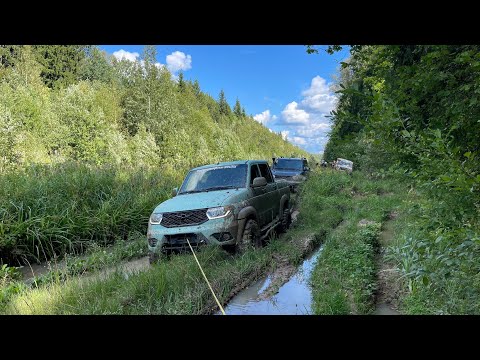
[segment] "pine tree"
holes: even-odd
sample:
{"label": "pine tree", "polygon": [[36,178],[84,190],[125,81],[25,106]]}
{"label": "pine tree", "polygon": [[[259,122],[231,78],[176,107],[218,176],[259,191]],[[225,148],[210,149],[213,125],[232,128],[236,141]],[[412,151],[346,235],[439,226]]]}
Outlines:
{"label": "pine tree", "polygon": [[181,72],[179,73],[178,82],[178,87],[181,92],[183,92],[185,89],[185,83],[184,79],[183,72]]}
{"label": "pine tree", "polygon": [[241,107],[239,99],[237,97],[236,102],[234,108],[234,112],[235,116],[239,118],[242,117],[242,107]]}
{"label": "pine tree", "polygon": [[79,77],[79,71],[81,64],[87,53],[90,47],[91,46],[77,45],[35,45],[34,48],[37,60],[43,66],[41,76],[45,84],[52,88],[65,87],[78,81]]}
{"label": "pine tree", "polygon": [[245,119],[246,115],[246,112],[244,107],[242,107],[242,115]]}
{"label": "pine tree", "polygon": [[200,88],[198,81],[199,80],[195,80],[193,84],[193,86],[194,92],[197,97],[199,96],[201,91]]}
{"label": "pine tree", "polygon": [[225,115],[229,115],[231,112],[230,106],[226,100],[225,95],[223,89],[220,92],[218,104],[219,104],[219,109],[221,114]]}

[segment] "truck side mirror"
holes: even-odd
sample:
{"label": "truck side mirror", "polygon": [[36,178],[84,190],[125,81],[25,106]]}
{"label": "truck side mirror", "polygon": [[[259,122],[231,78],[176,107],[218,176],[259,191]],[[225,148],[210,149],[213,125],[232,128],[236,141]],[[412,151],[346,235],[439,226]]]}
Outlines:
{"label": "truck side mirror", "polygon": [[176,196],[178,192],[178,188],[176,187],[172,189],[172,197],[175,197]]}
{"label": "truck side mirror", "polygon": [[256,177],[253,181],[252,187],[254,188],[266,186],[267,185],[267,181],[265,177]]}

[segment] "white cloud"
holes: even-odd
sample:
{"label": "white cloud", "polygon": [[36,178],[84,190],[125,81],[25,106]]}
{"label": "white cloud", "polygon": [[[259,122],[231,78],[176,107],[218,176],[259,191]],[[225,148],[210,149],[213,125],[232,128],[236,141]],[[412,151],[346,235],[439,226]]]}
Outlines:
{"label": "white cloud", "polygon": [[123,59],[134,62],[140,56],[138,52],[129,52],[122,49],[119,50],[114,52],[113,55],[117,60],[121,60]]}
{"label": "white cloud", "polygon": [[270,110],[266,110],[261,113],[254,116],[253,118],[258,122],[265,125],[266,123],[277,119],[277,116],[275,115],[271,115]]}
{"label": "white cloud", "polygon": [[281,113],[282,115],[278,122],[274,125],[280,129],[291,142],[302,147],[308,151],[313,152],[323,151],[325,145],[328,140],[328,133],[331,127],[330,121],[326,116],[335,108],[337,99],[335,95],[331,92],[326,80],[319,76],[315,76],[311,81],[309,88],[301,92],[302,97],[299,102],[293,101],[288,104]]}
{"label": "white cloud", "polygon": [[[138,52],[129,52],[122,49],[119,50],[114,52],[113,55],[117,60],[121,60],[123,59],[134,62],[138,61],[140,65],[144,68],[145,62],[144,60],[139,60],[139,56],[140,56]],[[156,62],[155,65],[158,69],[162,69],[165,65],[160,63],[161,62]]]}
{"label": "white cloud", "polygon": [[285,122],[289,124],[306,124],[310,121],[310,116],[305,110],[301,109],[298,108],[298,103],[294,101],[290,103],[289,103],[282,112],[282,115]]}
{"label": "white cloud", "polygon": [[192,58],[191,55],[186,55],[185,53],[178,51],[176,51],[166,57],[167,68],[173,73],[177,72],[177,71],[181,70],[185,71],[186,70],[191,69]]}
{"label": "white cloud", "polygon": [[307,143],[305,139],[301,137],[294,136],[288,139],[290,140],[290,141],[295,144],[300,145],[306,145]]}
{"label": "white cloud", "polygon": [[313,111],[322,113],[327,114],[334,109],[336,100],[336,96],[330,92],[330,88],[325,79],[319,76],[317,76],[312,79],[310,88],[302,92],[302,94],[305,98],[301,103],[304,107]]}
{"label": "white cloud", "polygon": [[285,130],[281,131],[280,133],[282,137],[282,139],[287,140],[288,138],[288,136],[290,132],[291,131]]}
{"label": "white cloud", "polygon": [[331,125],[328,123],[312,123],[307,126],[303,126],[296,129],[296,134],[300,136],[309,138],[318,137],[323,135],[329,130],[330,130]]}

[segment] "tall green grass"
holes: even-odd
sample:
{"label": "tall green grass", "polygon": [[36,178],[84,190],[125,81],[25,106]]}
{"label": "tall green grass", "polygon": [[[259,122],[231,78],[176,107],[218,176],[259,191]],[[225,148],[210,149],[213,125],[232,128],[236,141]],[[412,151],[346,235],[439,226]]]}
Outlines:
{"label": "tall green grass", "polygon": [[113,167],[96,167],[75,163],[66,163],[52,166],[32,166],[26,169],[0,175],[0,260],[5,263],[18,264],[28,261],[42,261],[68,253],[82,253],[89,244],[95,243],[104,246],[112,243],[119,238],[126,239],[129,233],[133,231],[145,232],[148,218],[153,208],[168,197],[171,189],[178,180],[154,170],[138,169],[124,169]]}

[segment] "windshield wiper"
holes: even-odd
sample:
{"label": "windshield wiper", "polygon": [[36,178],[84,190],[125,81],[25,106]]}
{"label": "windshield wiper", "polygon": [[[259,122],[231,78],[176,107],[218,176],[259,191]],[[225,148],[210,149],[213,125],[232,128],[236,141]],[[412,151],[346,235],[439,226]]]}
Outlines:
{"label": "windshield wiper", "polygon": [[188,194],[205,192],[219,190],[223,190],[228,189],[239,188],[236,186],[218,186],[216,187],[212,187],[200,190],[195,190],[187,191],[179,193],[179,195],[184,194]]}
{"label": "windshield wiper", "polygon": [[179,195],[186,194],[190,194],[195,193],[204,192],[204,190],[192,190],[190,191],[184,191],[177,194]]}
{"label": "windshield wiper", "polygon": [[228,189],[239,188],[236,186],[217,186],[215,187],[211,187],[203,190],[201,191],[205,191],[222,190]]}

